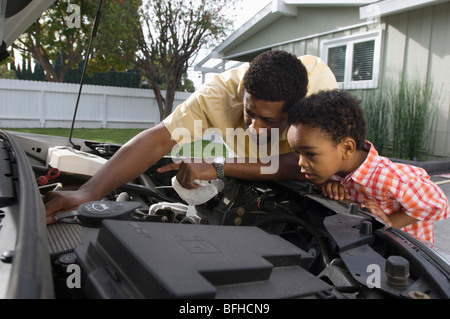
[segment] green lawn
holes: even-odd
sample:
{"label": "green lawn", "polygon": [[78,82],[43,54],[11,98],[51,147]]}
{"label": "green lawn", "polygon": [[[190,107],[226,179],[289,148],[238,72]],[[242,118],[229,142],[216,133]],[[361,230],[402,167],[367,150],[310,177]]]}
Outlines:
{"label": "green lawn", "polygon": [[[75,128],[72,135],[73,138],[86,139],[96,141],[123,144],[132,138],[144,129],[90,129],[80,128],[82,129]],[[38,134],[51,135],[65,137],[69,137],[70,129],[62,128],[24,128],[14,129],[8,128],[3,130],[16,131]],[[173,156],[177,153],[181,156],[188,157],[193,153],[195,158],[199,154],[203,154],[199,150],[201,145],[203,151],[210,142],[203,139],[202,143],[192,143],[190,147],[186,146],[182,147],[178,152],[172,152]],[[219,155],[226,156],[227,152],[225,146],[217,143],[213,143],[206,149],[210,152],[204,156],[210,157],[219,156]]]}
{"label": "green lawn", "polygon": [[[72,137],[75,138],[85,139],[97,141],[123,144],[140,132],[144,129],[95,129],[75,128],[73,131]],[[24,128],[14,129],[8,128],[3,130],[17,131],[38,134],[51,135],[65,137],[69,137],[70,132],[70,128]]]}

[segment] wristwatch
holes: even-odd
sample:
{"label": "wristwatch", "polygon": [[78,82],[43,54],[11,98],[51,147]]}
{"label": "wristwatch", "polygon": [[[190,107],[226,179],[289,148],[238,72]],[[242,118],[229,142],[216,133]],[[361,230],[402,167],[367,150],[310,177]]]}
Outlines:
{"label": "wristwatch", "polygon": [[223,180],[225,179],[224,168],[225,159],[223,156],[219,156],[215,158],[214,157],[213,164],[217,172],[218,179]]}

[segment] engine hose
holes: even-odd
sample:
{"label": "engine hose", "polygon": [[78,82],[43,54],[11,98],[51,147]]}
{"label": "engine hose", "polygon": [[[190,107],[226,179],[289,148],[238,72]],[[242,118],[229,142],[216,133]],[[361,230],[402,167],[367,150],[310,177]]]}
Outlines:
{"label": "engine hose", "polygon": [[278,217],[267,220],[256,224],[257,227],[261,227],[266,226],[269,224],[282,222],[294,224],[302,226],[310,233],[312,234],[317,241],[320,250],[322,255],[323,262],[327,268],[331,264],[329,256],[328,256],[326,244],[321,236],[310,224],[303,220],[299,218],[292,216],[285,216],[283,217]]}
{"label": "engine hose", "polygon": [[157,199],[169,202],[174,202],[174,199],[170,198],[162,193],[156,190],[153,190],[152,188],[137,184],[131,183],[126,183],[118,188],[118,189],[129,192],[135,192],[139,194],[149,196],[156,197]]}

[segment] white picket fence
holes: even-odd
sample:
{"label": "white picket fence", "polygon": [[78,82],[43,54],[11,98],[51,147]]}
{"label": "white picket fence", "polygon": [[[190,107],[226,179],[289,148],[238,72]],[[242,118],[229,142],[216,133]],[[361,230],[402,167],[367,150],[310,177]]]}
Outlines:
{"label": "white picket fence", "polygon": [[[71,125],[79,89],[79,84],[55,83],[4,79],[0,79],[0,128],[52,128],[57,127],[68,129]],[[160,122],[159,110],[152,90],[90,85],[83,85],[76,118],[76,128],[148,128]],[[174,107],[188,98],[192,93],[176,92]]]}

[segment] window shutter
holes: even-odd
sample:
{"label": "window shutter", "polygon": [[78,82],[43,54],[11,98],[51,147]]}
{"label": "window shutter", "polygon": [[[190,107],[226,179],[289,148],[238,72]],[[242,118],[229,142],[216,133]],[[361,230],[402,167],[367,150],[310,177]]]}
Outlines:
{"label": "window shutter", "polygon": [[353,52],[352,75],[352,81],[356,81],[373,80],[373,70],[374,54],[375,40],[369,41],[354,43]]}
{"label": "window shutter", "polygon": [[343,46],[331,47],[328,51],[328,65],[334,74],[336,78],[337,82],[342,82],[344,81],[345,71],[346,51],[347,47],[348,46],[344,45]]}

